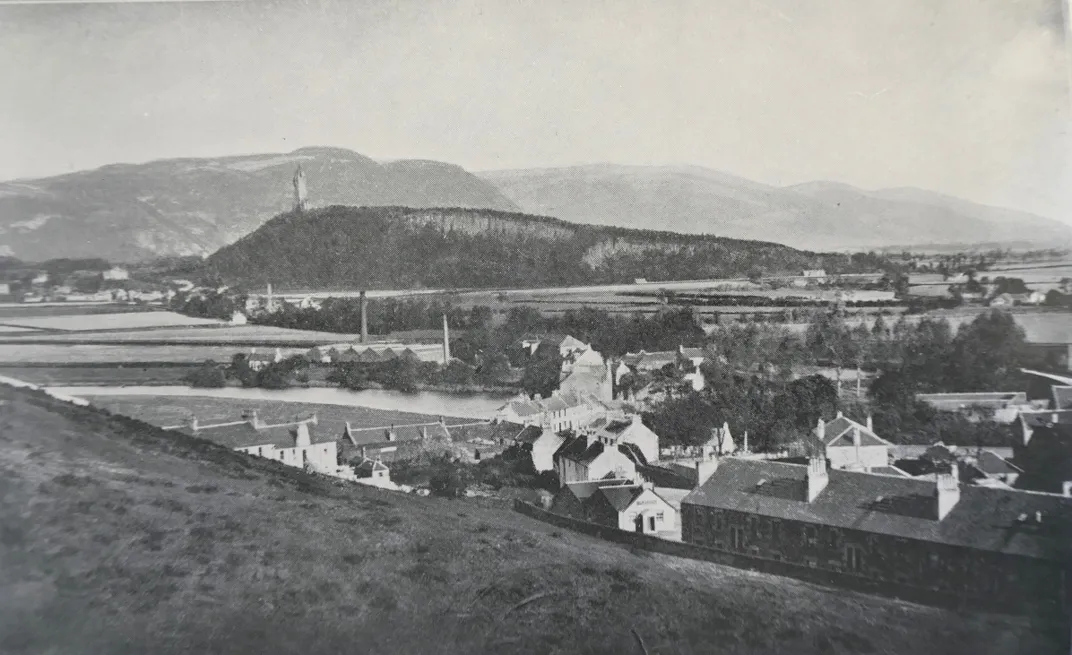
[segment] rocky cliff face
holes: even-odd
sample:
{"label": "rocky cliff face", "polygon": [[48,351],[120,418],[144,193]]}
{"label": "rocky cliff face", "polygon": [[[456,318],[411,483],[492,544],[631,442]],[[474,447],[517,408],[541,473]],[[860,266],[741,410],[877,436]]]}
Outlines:
{"label": "rocky cliff face", "polygon": [[0,253],[31,261],[59,257],[102,257],[114,261],[129,261],[160,255],[208,254],[257,228],[272,216],[293,208],[292,178],[299,163],[306,172],[309,207],[336,205],[402,205],[412,207],[477,207],[510,211],[516,207],[492,186],[454,165],[428,161],[401,161],[381,164],[350,150],[331,148],[303,148],[290,153],[214,158],[166,160],[134,165],[123,164],[43,179],[0,183]]}

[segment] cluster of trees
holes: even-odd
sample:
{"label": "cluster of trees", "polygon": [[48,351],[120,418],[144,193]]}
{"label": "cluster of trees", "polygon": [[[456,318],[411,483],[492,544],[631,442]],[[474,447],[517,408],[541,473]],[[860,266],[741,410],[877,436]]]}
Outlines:
{"label": "cluster of trees", "polygon": [[[367,300],[366,323],[371,334],[384,335],[399,331],[441,328],[443,315],[447,316],[450,326],[455,329],[487,328],[492,322],[492,312],[487,306],[478,306],[468,309],[456,307],[444,299],[387,299]],[[343,333],[356,333],[360,331],[361,319],[360,300],[355,298],[329,298],[318,308],[300,308],[284,303],[277,312],[256,318],[255,323],[295,329]]]}
{"label": "cluster of trees", "polygon": [[178,292],[169,302],[169,309],[184,315],[225,320],[230,319],[234,312],[244,309],[245,303],[245,296],[238,296],[224,292],[200,290],[194,293]]}
{"label": "cluster of trees", "polygon": [[440,497],[455,498],[464,497],[469,489],[478,485],[489,487],[495,490],[508,489],[543,489],[556,492],[559,488],[557,476],[554,472],[537,473],[533,467],[530,453],[522,448],[512,446],[502,453],[493,457],[483,458],[474,463],[465,462],[445,453],[440,455],[393,462],[391,466],[392,479],[403,484],[427,484],[431,493]]}
{"label": "cluster of trees", "polygon": [[270,389],[285,389],[296,383],[308,382],[308,360],[301,356],[294,356],[269,364],[258,370],[250,367],[247,356],[241,352],[233,356],[230,364],[221,364],[209,359],[182,378],[193,387],[208,388],[218,388],[227,386],[229,380],[235,380],[245,387],[256,387]]}
{"label": "cluster of trees", "polygon": [[830,417],[839,408],[837,392],[832,382],[823,376],[811,376],[791,381],[760,375],[748,375],[734,372],[723,366],[704,366],[707,380],[704,390],[681,396],[671,396],[644,414],[644,422],[661,437],[661,443],[668,445],[701,445],[711,438],[711,430],[727,421],[739,441],[746,430],[749,434],[749,447],[756,450],[776,449],[781,444],[797,441],[801,435],[813,427],[820,416]]}

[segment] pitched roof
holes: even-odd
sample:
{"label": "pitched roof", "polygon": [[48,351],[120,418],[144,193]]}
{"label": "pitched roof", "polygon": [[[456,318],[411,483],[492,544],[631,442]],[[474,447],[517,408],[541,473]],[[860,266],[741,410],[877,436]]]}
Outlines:
{"label": "pitched roof", "polygon": [[[233,449],[270,445],[280,448],[294,448],[298,423],[272,425],[256,428],[248,421],[222,424],[199,426],[196,432],[187,427],[181,430],[187,433]],[[307,424],[311,443],[326,443],[333,439],[318,436],[313,426]]]}
{"label": "pitched roof", "polygon": [[359,464],[355,468],[360,471],[368,472],[383,471],[389,471],[388,467],[380,461],[366,458]]}
{"label": "pitched roof", "polygon": [[1020,414],[1021,421],[1028,426],[1033,428],[1042,427],[1049,427],[1054,424],[1059,425],[1068,425],[1072,424],[1072,409],[1066,409],[1064,410],[1021,411]]}
{"label": "pitched roof", "polygon": [[[724,460],[708,480],[684,499],[683,504],[705,506],[893,536],[1064,562],[1072,553],[1072,500],[1061,496],[975,486],[961,486],[959,500],[944,519],[936,521],[934,480],[898,477],[829,469],[827,486],[812,503],[804,502],[807,466],[767,461],[729,458]],[[1035,523],[1036,512],[1041,512],[1042,522]]]}
{"label": "pitched roof", "polygon": [[583,502],[586,500],[601,487],[625,484],[631,484],[633,480],[613,478],[607,478],[599,480],[578,482],[567,483],[564,487],[577,498]]}
{"label": "pitched roof", "polygon": [[973,465],[981,471],[989,475],[995,475],[1016,474],[1021,473],[1024,471],[1007,460],[990,451],[983,450],[975,459]]}
{"label": "pitched roof", "polygon": [[643,486],[636,485],[631,486],[603,487],[598,489],[596,493],[604,497],[609,503],[615,509],[619,512],[625,511],[644,490]]}
{"label": "pitched roof", "polygon": [[530,445],[534,444],[545,432],[542,428],[535,426],[526,426],[517,434],[512,438],[517,442]]}
{"label": "pitched roof", "polygon": [[826,446],[854,446],[852,430],[859,430],[861,446],[891,446],[891,443],[879,437],[865,426],[842,415],[824,424],[824,442]]}
{"label": "pitched roof", "polygon": [[1072,386],[1053,385],[1051,389],[1054,403],[1054,408],[1059,410],[1062,409],[1072,409]]}

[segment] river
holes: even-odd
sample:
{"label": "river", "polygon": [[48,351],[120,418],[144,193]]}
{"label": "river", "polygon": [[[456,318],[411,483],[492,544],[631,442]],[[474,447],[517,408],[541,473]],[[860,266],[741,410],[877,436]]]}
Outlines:
{"label": "river", "polygon": [[409,394],[397,391],[381,390],[352,391],[335,388],[294,388],[282,390],[270,390],[255,388],[195,388],[183,386],[56,386],[47,388],[56,393],[85,398],[97,395],[120,396],[142,396],[205,397],[247,400],[263,400],[340,405],[409,412],[456,418],[490,419],[511,396],[505,394],[483,393],[454,393],[425,391]]}

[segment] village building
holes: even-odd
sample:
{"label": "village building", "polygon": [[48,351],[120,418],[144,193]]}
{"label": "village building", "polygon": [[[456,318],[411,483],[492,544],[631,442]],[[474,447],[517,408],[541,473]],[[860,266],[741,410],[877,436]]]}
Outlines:
{"label": "village building", "polygon": [[614,410],[596,396],[582,392],[557,390],[547,399],[530,399],[523,394],[508,402],[498,409],[495,415],[496,421],[540,426],[554,433],[577,429],[598,417],[606,415]]}
{"label": "village building", "polygon": [[639,450],[645,463],[658,461],[660,455],[658,435],[644,425],[639,415],[634,414],[621,417],[600,417],[578,429],[579,434],[593,439],[609,446],[621,444],[632,444]]}
{"label": "village building", "polygon": [[563,358],[560,372],[559,389],[559,394],[582,394],[593,397],[601,401],[608,402],[613,400],[614,390],[614,384],[611,369],[600,353],[590,348],[583,350],[572,351]]}
{"label": "village building", "polygon": [[1045,410],[1041,411],[1021,412],[1018,425],[1017,438],[1013,445],[1013,460],[1023,472],[1016,480],[1017,488],[1067,495],[1072,495],[1072,410]]}
{"label": "village building", "polygon": [[635,479],[637,472],[637,464],[643,461],[643,456],[635,445],[622,443],[610,444],[600,440],[592,433],[567,438],[554,454],[553,458],[555,469],[561,486],[572,482],[582,482],[601,479],[609,477]]}
{"label": "village building", "polygon": [[554,454],[566,439],[561,435],[535,425],[522,426],[520,431],[511,438],[512,444],[522,449],[531,458],[532,464],[536,472],[550,471],[554,469]]}
{"label": "village building", "polygon": [[877,436],[872,429],[872,420],[869,415],[865,424],[858,423],[838,412],[837,417],[826,423],[820,418],[813,432],[817,444],[834,469],[846,469],[868,471],[888,467],[890,463],[890,449],[893,444]]}
{"label": "village building", "polygon": [[614,379],[616,385],[620,384],[622,377],[627,374],[646,373],[651,373],[664,370],[671,365],[681,372],[682,378],[690,384],[693,390],[699,391],[705,387],[705,380],[700,368],[706,359],[706,355],[702,348],[685,347],[680,345],[676,351],[667,351],[647,352],[643,350],[635,353],[625,353],[614,370]]}
{"label": "village building", "polygon": [[1029,604],[1051,610],[1062,610],[1068,597],[1072,553],[1072,500],[1058,496],[976,486],[961,486],[953,469],[930,480],[829,469],[819,456],[806,465],[732,458],[725,459],[704,484],[681,500],[682,540],[707,548],[849,575],[878,583],[889,583],[936,591],[967,598],[995,598],[1011,604]]}
{"label": "village building", "polygon": [[1025,392],[973,392],[969,393],[946,393],[916,394],[916,399],[940,411],[948,411],[960,413],[971,420],[991,420],[1003,423],[1014,423],[1021,411],[1032,407]]}
{"label": "village building", "polygon": [[365,459],[354,466],[354,481],[369,486],[391,490],[397,490],[400,488],[390,479],[390,469],[378,458],[376,459]]}
{"label": "village building", "polygon": [[455,454],[454,442],[443,420],[439,422],[399,428],[392,426],[383,430],[379,435],[380,439],[370,438],[370,430],[361,430],[353,428],[349,421],[346,422],[340,443],[342,447],[342,459],[346,461],[355,460],[359,461],[376,460],[385,463],[417,458],[430,455]]}
{"label": "village building", "polygon": [[559,356],[564,358],[574,353],[592,349],[590,344],[585,343],[569,335],[557,334],[549,334],[547,335],[527,335],[520,340],[518,345],[527,356],[533,356],[540,347],[551,347],[557,349]]}
{"label": "village building", "polygon": [[186,425],[173,428],[244,453],[275,460],[287,465],[306,469],[310,471],[338,477],[351,478],[352,474],[348,467],[339,467],[337,446],[334,438],[319,438],[315,431],[318,421],[316,414],[305,420],[286,423],[268,424],[260,420],[256,412],[252,412],[246,420],[204,425],[193,418]]}
{"label": "village building", "polygon": [[551,511],[592,523],[622,530],[658,535],[676,534],[678,511],[649,483],[637,484],[631,480],[613,479],[588,482],[572,483],[562,487],[552,502]]}
{"label": "village building", "polygon": [[248,324],[248,319],[246,315],[239,311],[233,311],[230,321],[230,324],[235,326],[244,325]]}
{"label": "village building", "polygon": [[101,273],[101,279],[108,281],[121,281],[128,280],[130,276],[129,271],[124,268],[116,266],[109,269]]}
{"label": "village building", "polygon": [[254,347],[246,358],[246,362],[251,371],[258,372],[275,363],[279,363],[284,359],[281,349],[277,348],[273,352],[265,353],[258,353]]}

